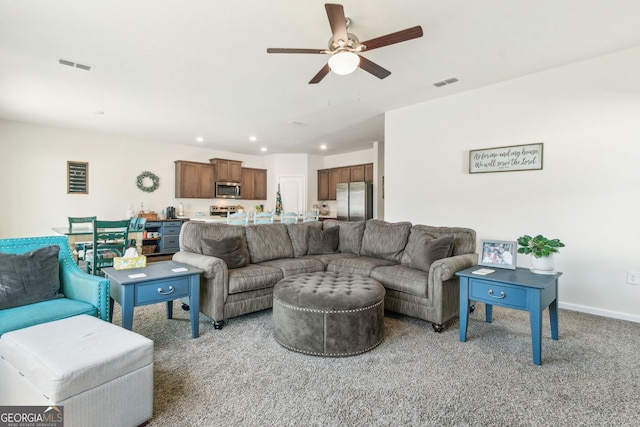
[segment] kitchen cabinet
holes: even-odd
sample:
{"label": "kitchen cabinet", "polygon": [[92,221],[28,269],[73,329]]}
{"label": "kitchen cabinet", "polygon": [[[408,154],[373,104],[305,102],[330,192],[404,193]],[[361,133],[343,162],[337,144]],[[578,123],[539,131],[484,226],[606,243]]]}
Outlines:
{"label": "kitchen cabinet", "polygon": [[210,163],[214,166],[214,170],[215,182],[241,182],[242,178],[242,162],[233,160],[213,158],[214,159],[210,159]]}
{"label": "kitchen cabinet", "polygon": [[[159,220],[155,221],[148,221],[145,225],[145,229],[142,241],[143,252],[147,257],[155,257],[165,255],[172,255],[179,251],[179,236],[183,221],[177,220]],[[153,252],[145,253],[145,247],[153,250]]]}
{"label": "kitchen cabinet", "polygon": [[364,165],[364,181],[368,183],[373,183],[374,181],[373,168],[373,163],[369,163]]}
{"label": "kitchen cabinet", "polygon": [[210,164],[185,161],[175,161],[175,198],[201,198],[212,199],[214,196],[214,167]]}
{"label": "kitchen cabinet", "polygon": [[242,168],[241,174],[242,194],[242,199],[247,200],[267,200],[267,170],[250,168]]}
{"label": "kitchen cabinet", "polygon": [[317,197],[318,201],[324,201],[329,200],[329,170],[318,170],[318,193]]}
{"label": "kitchen cabinet", "polygon": [[318,170],[318,194],[317,198],[319,201],[336,200],[336,185],[340,183],[359,182],[366,182],[373,183],[373,163],[368,164],[354,165],[335,168]]}

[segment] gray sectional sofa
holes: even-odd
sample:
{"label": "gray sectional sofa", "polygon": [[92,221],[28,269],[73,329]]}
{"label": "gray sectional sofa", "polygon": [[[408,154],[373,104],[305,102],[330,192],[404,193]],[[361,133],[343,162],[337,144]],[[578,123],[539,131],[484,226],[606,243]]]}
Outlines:
{"label": "gray sectional sofa", "polygon": [[273,307],[273,286],[283,278],[294,274],[327,271],[356,273],[376,279],[386,288],[385,310],[401,313],[431,322],[435,331],[443,331],[445,322],[458,315],[459,303],[459,284],[455,272],[475,265],[478,260],[475,252],[476,232],[467,228],[414,225],[408,222],[393,223],[372,219],[365,222],[345,222],[332,220],[295,224],[271,224],[239,226],[191,221],[184,224],[180,234],[180,251],[173,256],[174,260],[202,269],[200,292],[200,311],[214,320],[214,327],[222,329],[225,319]]}

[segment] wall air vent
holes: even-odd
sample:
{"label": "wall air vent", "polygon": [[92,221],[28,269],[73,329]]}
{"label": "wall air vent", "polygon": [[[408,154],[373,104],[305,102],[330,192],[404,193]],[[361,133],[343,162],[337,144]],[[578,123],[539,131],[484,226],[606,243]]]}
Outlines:
{"label": "wall air vent", "polygon": [[459,81],[457,78],[453,77],[447,79],[433,83],[434,86],[437,87],[441,87],[450,84],[452,84]]}
{"label": "wall air vent", "polygon": [[93,67],[88,65],[82,64],[67,60],[59,58],[57,61],[59,64],[71,67],[76,68],[87,71],[91,71]]}

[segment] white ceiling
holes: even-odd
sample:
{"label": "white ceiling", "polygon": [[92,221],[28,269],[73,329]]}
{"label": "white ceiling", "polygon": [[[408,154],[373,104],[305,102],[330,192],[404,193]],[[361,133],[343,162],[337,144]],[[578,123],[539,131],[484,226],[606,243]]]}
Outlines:
{"label": "white ceiling", "polygon": [[[0,0],[0,118],[119,134],[165,142],[194,145],[196,136],[204,137],[203,147],[259,155],[261,147],[268,147],[268,153],[321,153],[320,144],[327,144],[326,155],[371,148],[373,141],[384,141],[383,112],[587,58],[640,45],[640,0],[344,0],[345,14],[354,22],[348,30],[362,41],[421,24],[424,37],[371,51],[363,55],[393,73],[382,81],[360,69],[347,77],[329,73],[319,85],[307,84],[329,58],[325,55],[302,55],[266,54],[267,47],[326,48],[331,33],[323,2],[314,0],[55,0]],[[89,72],[57,64],[59,57],[95,67]],[[434,82],[456,76],[460,82],[437,89]]]}

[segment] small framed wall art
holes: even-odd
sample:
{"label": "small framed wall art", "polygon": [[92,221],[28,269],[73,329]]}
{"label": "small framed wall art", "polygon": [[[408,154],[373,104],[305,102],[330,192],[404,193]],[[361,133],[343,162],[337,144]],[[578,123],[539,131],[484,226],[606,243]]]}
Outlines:
{"label": "small framed wall art", "polygon": [[508,269],[516,269],[517,246],[517,242],[513,241],[483,240],[481,242],[481,251],[478,264],[483,266],[487,266]]}
{"label": "small framed wall art", "polygon": [[533,144],[509,146],[475,150],[469,150],[469,174],[478,173],[515,171],[536,170],[542,170],[543,166],[543,143],[535,143]]}
{"label": "small framed wall art", "polygon": [[67,194],[88,194],[88,162],[81,162],[67,161]]}

